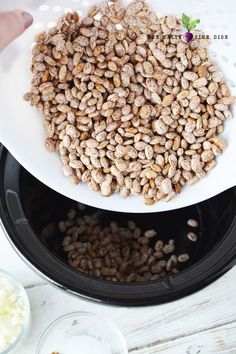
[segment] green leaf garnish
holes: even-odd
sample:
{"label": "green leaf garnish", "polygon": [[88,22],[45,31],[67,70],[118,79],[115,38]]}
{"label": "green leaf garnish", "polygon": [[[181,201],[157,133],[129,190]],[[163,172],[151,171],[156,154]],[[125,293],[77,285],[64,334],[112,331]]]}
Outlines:
{"label": "green leaf garnish", "polygon": [[181,21],[183,25],[183,26],[187,28],[189,24],[190,20],[190,17],[186,16],[188,15],[182,14],[182,18]]}
{"label": "green leaf garnish", "polygon": [[194,29],[197,25],[198,24],[200,23],[200,19],[192,19],[192,17],[190,17],[183,13],[182,15],[181,22],[184,28],[186,28],[188,32],[189,32]]}

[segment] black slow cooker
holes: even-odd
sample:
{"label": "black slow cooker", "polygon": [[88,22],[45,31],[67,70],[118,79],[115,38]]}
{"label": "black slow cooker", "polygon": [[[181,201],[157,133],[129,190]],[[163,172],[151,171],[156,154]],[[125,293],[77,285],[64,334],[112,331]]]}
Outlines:
{"label": "black slow cooker", "polygon": [[[139,214],[132,214],[132,219],[143,228],[158,228],[158,237],[164,240],[175,238],[178,252],[186,252],[190,253],[190,259],[183,269],[177,274],[164,279],[143,283],[114,283],[94,278],[76,270],[67,265],[65,255],[62,250],[60,234],[58,232],[50,237],[44,237],[44,227],[49,223],[59,221],[65,214],[69,207],[73,207],[76,202],[65,197],[48,188],[33,177],[22,167],[4,147],[0,145],[0,217],[8,239],[23,259],[49,281],[67,292],[87,298],[115,305],[133,306],[158,304],[174,300],[194,292],[209,284],[228,270],[234,265],[236,257],[236,189],[232,188],[217,196],[204,202],[185,208],[163,213]],[[129,214],[119,213],[87,207],[86,213],[95,214],[102,221],[116,220],[123,223],[130,218]],[[190,242],[186,237],[186,222],[191,216],[200,221],[198,243]]]}

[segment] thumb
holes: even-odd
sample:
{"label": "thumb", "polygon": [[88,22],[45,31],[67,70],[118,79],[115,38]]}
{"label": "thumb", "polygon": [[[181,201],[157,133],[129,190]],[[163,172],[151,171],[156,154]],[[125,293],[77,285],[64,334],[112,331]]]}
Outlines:
{"label": "thumb", "polygon": [[0,13],[0,51],[4,49],[7,45],[20,35],[31,25],[33,21],[33,17],[28,13],[21,10],[15,10],[8,12]]}

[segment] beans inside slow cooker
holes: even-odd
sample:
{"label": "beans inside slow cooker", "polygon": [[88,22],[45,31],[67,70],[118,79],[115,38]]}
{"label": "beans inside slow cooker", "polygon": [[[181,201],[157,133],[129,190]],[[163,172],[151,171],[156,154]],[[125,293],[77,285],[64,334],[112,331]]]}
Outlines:
{"label": "beans inside slow cooker", "polygon": [[[66,259],[69,265],[79,271],[104,280],[118,282],[144,282],[162,279],[175,274],[187,266],[191,256],[186,252],[177,252],[177,245],[178,239],[169,238],[167,241],[163,241],[158,235],[158,228],[143,228],[132,220],[132,214],[129,220],[122,224],[121,221],[112,220],[106,223],[100,221],[99,218],[86,212],[86,206],[79,203],[77,208],[68,209],[64,219],[58,222],[58,228],[57,232],[62,235],[62,240],[61,247],[66,255]],[[198,221],[190,218],[187,222],[188,231],[185,236],[190,242],[197,243],[198,237],[196,230],[198,230]]]}

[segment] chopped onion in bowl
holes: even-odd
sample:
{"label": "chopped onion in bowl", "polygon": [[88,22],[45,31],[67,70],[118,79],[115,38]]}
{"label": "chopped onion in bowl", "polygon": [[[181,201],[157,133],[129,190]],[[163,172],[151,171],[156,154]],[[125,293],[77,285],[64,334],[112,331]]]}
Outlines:
{"label": "chopped onion in bowl", "polygon": [[26,320],[27,315],[26,306],[23,295],[20,289],[16,286],[11,283],[7,278],[0,274],[0,353],[7,349],[17,339],[20,334]]}

